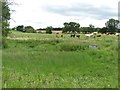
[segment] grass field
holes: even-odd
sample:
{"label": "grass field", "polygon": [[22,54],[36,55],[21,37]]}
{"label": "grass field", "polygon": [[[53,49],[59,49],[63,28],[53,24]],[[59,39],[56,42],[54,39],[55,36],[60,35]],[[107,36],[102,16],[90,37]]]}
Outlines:
{"label": "grass field", "polygon": [[[3,88],[29,88],[27,87],[34,88],[117,88],[118,86],[118,46],[117,37],[114,35],[103,35],[94,39],[95,38],[90,38],[86,39],[84,35],[81,34],[81,35],[80,39],[76,38],[71,38],[70,35],[65,34],[63,38],[58,38],[57,39],[55,35],[49,34],[23,33],[12,31],[7,39],[8,47],[9,48],[3,49],[3,61],[2,59],[3,65],[2,63],[3,71],[3,77],[2,84]],[[89,45],[96,45],[99,47],[95,48],[88,48]]]}

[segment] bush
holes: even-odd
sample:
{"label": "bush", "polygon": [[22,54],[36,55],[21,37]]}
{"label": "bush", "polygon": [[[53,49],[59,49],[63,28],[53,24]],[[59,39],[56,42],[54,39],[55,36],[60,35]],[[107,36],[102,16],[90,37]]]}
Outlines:
{"label": "bush", "polygon": [[4,37],[2,37],[2,45],[1,43],[2,47],[1,45],[0,47],[5,48],[9,47],[8,46],[6,42],[6,38]]}
{"label": "bush", "polygon": [[35,31],[33,27],[31,26],[26,26],[25,28],[25,32],[30,33],[34,33]]}
{"label": "bush", "polygon": [[55,39],[51,40],[15,40],[13,41],[17,43],[15,44],[21,44],[27,47],[33,48],[40,45],[44,44],[55,45],[61,42],[59,41],[61,40]]}
{"label": "bush", "polygon": [[88,48],[88,44],[83,43],[77,44],[79,43],[63,43],[59,45],[60,52],[61,51],[75,51],[84,50]]}
{"label": "bush", "polygon": [[53,30],[52,26],[46,28],[46,33],[48,34],[52,34],[52,28]]}

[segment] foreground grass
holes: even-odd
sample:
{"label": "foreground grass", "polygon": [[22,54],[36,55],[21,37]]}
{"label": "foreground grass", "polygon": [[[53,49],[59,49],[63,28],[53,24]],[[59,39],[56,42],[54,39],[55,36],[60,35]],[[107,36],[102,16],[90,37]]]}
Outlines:
{"label": "foreground grass", "polygon": [[3,81],[2,86],[6,88],[15,88],[19,87],[24,88],[28,87],[35,88],[33,87],[44,88],[50,87],[54,88],[58,87],[63,88],[108,88],[114,88],[118,87],[118,74],[117,61],[118,57],[117,52],[117,41],[116,43],[117,38],[113,36],[104,36],[101,38],[96,40],[90,39],[88,43],[88,45],[96,44],[100,47],[99,48],[93,49],[85,48],[83,47],[75,51],[63,51],[67,49],[60,50],[63,44],[64,46],[67,42],[68,44],[67,45],[71,44],[71,42],[81,45],[83,41],[77,39],[61,40],[51,39],[51,41],[49,40],[8,40],[9,46],[8,48],[3,50]]}

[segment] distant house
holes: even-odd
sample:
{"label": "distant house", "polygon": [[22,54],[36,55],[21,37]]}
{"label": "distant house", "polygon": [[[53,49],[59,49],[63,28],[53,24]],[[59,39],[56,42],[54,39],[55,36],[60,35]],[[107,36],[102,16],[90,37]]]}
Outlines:
{"label": "distant house", "polygon": [[[52,34],[62,34],[62,31],[58,30],[52,30]],[[36,33],[40,33],[45,34],[46,32],[46,30],[36,30]]]}
{"label": "distant house", "polygon": [[36,33],[46,33],[46,31],[44,30],[36,30]]}
{"label": "distant house", "polygon": [[62,34],[62,31],[56,30],[52,30],[52,34]]}

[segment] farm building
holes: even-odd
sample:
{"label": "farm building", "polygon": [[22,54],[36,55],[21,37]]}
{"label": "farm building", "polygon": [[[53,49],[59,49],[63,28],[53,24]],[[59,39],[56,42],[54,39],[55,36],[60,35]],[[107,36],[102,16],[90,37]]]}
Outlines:
{"label": "farm building", "polygon": [[52,34],[62,34],[62,31],[57,30],[59,31],[54,31],[53,29]]}
{"label": "farm building", "polygon": [[44,30],[36,30],[36,33],[46,33],[46,31]]}
{"label": "farm building", "polygon": [[[52,34],[62,34],[62,31],[58,30],[52,30]],[[44,30],[36,30],[36,33],[43,33],[43,34],[47,32]]]}

